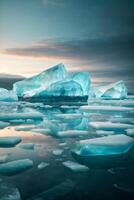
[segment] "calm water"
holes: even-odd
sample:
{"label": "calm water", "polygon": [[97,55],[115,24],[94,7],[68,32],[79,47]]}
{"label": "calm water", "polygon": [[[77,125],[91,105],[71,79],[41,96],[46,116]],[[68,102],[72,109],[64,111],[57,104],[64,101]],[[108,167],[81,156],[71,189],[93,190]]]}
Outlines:
{"label": "calm water", "polygon": [[[81,159],[76,159],[71,152],[72,145],[77,141],[90,138],[103,137],[103,135],[96,135],[96,129],[89,126],[89,122],[94,121],[101,121],[106,122],[115,119],[115,123],[121,122],[133,125],[133,112],[125,111],[119,110],[121,111],[111,110],[107,111],[106,109],[96,110],[84,110],[77,106],[47,106],[40,103],[40,104],[20,102],[11,104],[3,103],[0,104],[1,116],[5,114],[20,113],[39,113],[43,114],[46,128],[48,129],[48,125],[52,132],[51,134],[47,133],[35,133],[34,130],[41,127],[43,119],[34,119],[29,118],[33,120],[13,121],[15,118],[3,120],[10,122],[11,125],[5,128],[0,130],[0,137],[9,136],[21,136],[22,140],[21,144],[24,143],[32,143],[35,145],[33,150],[20,149],[19,144],[12,148],[0,148],[0,155],[10,154],[9,155],[8,161],[18,160],[19,159],[30,158],[34,164],[32,168],[24,172],[10,176],[4,176],[0,175],[0,183],[11,184],[19,190],[22,200],[27,200],[31,199],[38,200],[45,199],[43,200],[54,199],[58,200],[62,199],[70,200],[74,199],[81,200],[120,199],[134,199],[134,152],[132,148],[131,152],[127,155],[132,159],[128,162],[126,159],[121,165],[115,164],[115,168],[108,166],[101,167],[98,165],[95,170],[85,161],[83,163],[89,167],[89,172],[79,172],[71,171],[68,167],[63,166],[62,162],[69,160],[77,162],[81,162]],[[64,130],[83,130],[88,131],[88,135],[77,135],[73,137],[68,136],[64,137],[58,137],[57,133]],[[121,101],[109,102],[90,102],[90,105],[94,106],[99,105],[100,107],[105,105],[107,106],[112,105],[115,107],[120,106],[124,108],[124,103]],[[134,102],[133,100],[129,100],[129,104],[127,100],[125,106],[126,107],[133,108]],[[50,164],[46,167],[38,170],[38,166],[42,162]],[[54,155],[53,150],[61,149],[64,151],[59,155]],[[126,130],[115,130],[114,134],[119,134],[121,133],[126,134]],[[30,131],[23,131],[23,127],[32,127]],[[22,131],[17,131],[17,128],[23,126]],[[50,126],[47,122],[51,122]],[[0,185],[0,192],[2,189]],[[101,161],[103,162],[103,156]]]}

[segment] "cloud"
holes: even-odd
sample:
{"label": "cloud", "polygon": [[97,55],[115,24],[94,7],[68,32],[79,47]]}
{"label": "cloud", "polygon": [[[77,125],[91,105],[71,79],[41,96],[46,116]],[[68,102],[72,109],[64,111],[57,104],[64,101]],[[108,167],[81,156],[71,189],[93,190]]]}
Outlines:
{"label": "cloud", "polygon": [[81,61],[85,63],[94,63],[111,64],[111,66],[116,65],[116,66],[120,65],[124,66],[125,65],[130,65],[134,64],[134,57],[133,59],[134,51],[134,38],[130,36],[128,37],[121,36],[115,35],[117,36],[109,36],[93,38],[82,38],[66,40],[62,39],[50,40],[43,40],[31,45],[31,46],[22,47],[14,48],[10,48],[5,50],[4,53],[10,55],[24,56],[28,57],[49,58],[68,59],[72,59]]}

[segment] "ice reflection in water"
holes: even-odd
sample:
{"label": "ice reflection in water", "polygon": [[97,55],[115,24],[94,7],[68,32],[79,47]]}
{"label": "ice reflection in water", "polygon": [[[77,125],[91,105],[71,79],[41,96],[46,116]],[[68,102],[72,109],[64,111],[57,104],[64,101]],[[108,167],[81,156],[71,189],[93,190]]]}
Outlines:
{"label": "ice reflection in water", "polygon": [[[125,104],[125,100],[120,102],[120,106],[119,109],[117,101],[111,103],[114,108],[113,110],[106,109],[106,101],[98,103],[95,104],[100,107],[101,108],[96,110],[94,102],[90,102],[90,107],[87,109],[82,109],[82,107],[76,105],[70,106],[66,105],[58,106],[43,105],[42,103],[34,103],[22,102],[6,104],[8,103],[0,103],[0,108],[1,112],[0,117],[0,121],[10,123],[6,128],[0,130],[0,137],[11,136],[19,136],[22,138],[22,142],[14,147],[8,148],[0,148],[0,156],[4,155],[8,155],[8,160],[5,159],[6,162],[28,158],[32,160],[34,164],[32,168],[24,172],[9,177],[1,175],[2,181],[12,183],[15,187],[19,189],[22,199],[26,200],[29,199],[36,199],[41,198],[50,199],[92,199],[96,200],[100,195],[102,199],[123,199],[128,198],[130,199],[134,197],[133,191],[134,187],[134,163],[133,150],[132,148],[127,157],[121,162],[121,166],[116,166],[113,158],[114,167],[111,165],[106,166],[104,161],[106,158],[102,157],[94,158],[96,162],[97,170],[88,163],[88,157],[72,157],[71,150],[75,142],[86,139],[99,137],[103,137],[103,133],[109,136],[108,131],[90,126],[90,122],[104,122],[121,123],[131,125],[131,129],[133,129],[133,103],[129,99]],[[78,162],[88,166],[89,170],[83,173],[84,172],[71,171],[62,164],[67,161]],[[117,134],[128,134],[126,130],[117,128],[112,131],[112,135]],[[48,163],[47,167],[38,168],[40,163]],[[62,150],[62,153],[56,155],[53,153],[57,150]],[[116,170],[116,173],[109,173],[110,168]],[[123,187],[115,187],[115,184],[119,186],[122,182]],[[29,144],[34,145],[34,149],[29,147],[28,149]],[[56,192],[61,192],[59,197]],[[120,170],[125,166],[125,170]],[[101,164],[100,166],[99,160],[101,160]],[[126,184],[127,189],[124,189]],[[27,148],[20,148],[26,146]]]}

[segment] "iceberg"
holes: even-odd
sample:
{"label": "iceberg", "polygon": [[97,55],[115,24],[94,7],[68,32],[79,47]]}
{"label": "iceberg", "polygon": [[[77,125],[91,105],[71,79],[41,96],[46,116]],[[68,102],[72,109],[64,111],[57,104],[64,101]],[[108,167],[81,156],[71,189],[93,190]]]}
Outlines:
{"label": "iceberg", "polygon": [[67,72],[63,64],[59,64],[47,70],[42,72],[39,74],[34,76],[15,83],[14,83],[13,87],[13,91],[20,97],[31,97],[35,95],[41,91],[45,90],[52,84],[58,81],[60,81],[65,78],[66,78],[67,74]]}
{"label": "iceberg", "polygon": [[6,176],[14,175],[18,173],[20,173],[31,168],[32,166],[33,168],[33,161],[29,159],[25,159],[21,160],[11,161],[0,165],[0,174],[3,175],[8,175]]}
{"label": "iceberg", "polygon": [[21,137],[17,136],[18,137],[12,136],[8,136],[10,137],[0,137],[0,147],[3,147],[1,148],[6,147],[13,147],[17,145],[17,144],[21,142]]}
{"label": "iceberg", "polygon": [[70,75],[66,78],[63,80],[62,80],[50,85],[45,91],[43,88],[43,90],[35,94],[35,97],[86,97],[88,98],[90,91],[90,76],[88,72],[78,72]]}
{"label": "iceberg", "polygon": [[97,87],[94,87],[92,91],[92,97],[106,99],[123,99],[127,98],[127,89],[125,85],[124,81],[120,80],[122,81],[118,81],[118,82],[106,85]]}
{"label": "iceberg", "polygon": [[21,81],[14,83],[13,87],[13,91],[19,96],[17,97],[22,97],[22,98],[35,101],[37,100],[44,101],[44,100],[48,101],[51,99],[56,98],[60,101],[64,99],[65,98],[70,100],[74,100],[73,98],[75,97],[81,97],[85,100],[87,100],[90,93],[90,77],[89,72],[77,72],[69,74],[67,72],[63,64],[59,64],[37,75],[30,78],[25,79]]}
{"label": "iceberg", "polygon": [[86,140],[82,140],[76,143],[72,149],[72,152],[78,155],[83,156],[96,156],[107,155],[122,154],[128,152],[131,147],[132,147],[134,143],[134,139],[130,137],[123,134],[119,134],[121,135],[116,135],[106,136],[98,138],[88,139]]}
{"label": "iceberg", "polygon": [[0,101],[12,102],[17,101],[18,101],[18,98],[15,92],[11,90],[10,91],[4,88],[0,88]]}

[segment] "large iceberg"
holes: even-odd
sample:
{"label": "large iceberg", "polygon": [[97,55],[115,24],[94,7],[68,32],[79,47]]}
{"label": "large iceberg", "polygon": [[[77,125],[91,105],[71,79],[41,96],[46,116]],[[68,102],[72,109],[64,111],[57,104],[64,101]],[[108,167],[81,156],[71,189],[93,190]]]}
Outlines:
{"label": "large iceberg", "polygon": [[13,89],[19,97],[30,99],[40,99],[47,100],[50,98],[52,99],[54,96],[54,100],[57,96],[58,100],[62,100],[62,96],[64,100],[64,98],[77,97],[82,97],[87,100],[88,97],[90,93],[90,77],[89,72],[77,72],[69,74],[67,72],[64,66],[65,65],[60,64],[47,70],[37,75],[22,81],[16,82],[13,87]]}
{"label": "large iceberg", "polygon": [[39,74],[29,78],[23,80],[15,83],[14,82],[13,89],[19,97],[31,97],[35,95],[37,93],[46,89],[52,84],[58,81],[60,81],[67,77],[67,72],[63,64],[59,64],[47,70],[42,72]]}
{"label": "large iceberg", "polygon": [[11,90],[10,91],[4,88],[0,88],[0,101],[8,101],[6,102],[17,101],[18,99],[18,98],[15,92]]}
{"label": "large iceberg", "polygon": [[42,97],[46,96],[50,97],[52,96],[61,97],[59,96],[66,97],[78,97],[89,96],[90,88],[90,77],[88,72],[75,72],[77,73],[73,73],[63,80],[50,85],[47,89],[35,94],[36,97]]}
{"label": "large iceberg", "polygon": [[125,85],[124,81],[120,80],[122,81],[119,81],[115,83],[109,84],[104,86],[94,87],[92,91],[92,97],[106,99],[122,99],[127,98],[127,89]]}

